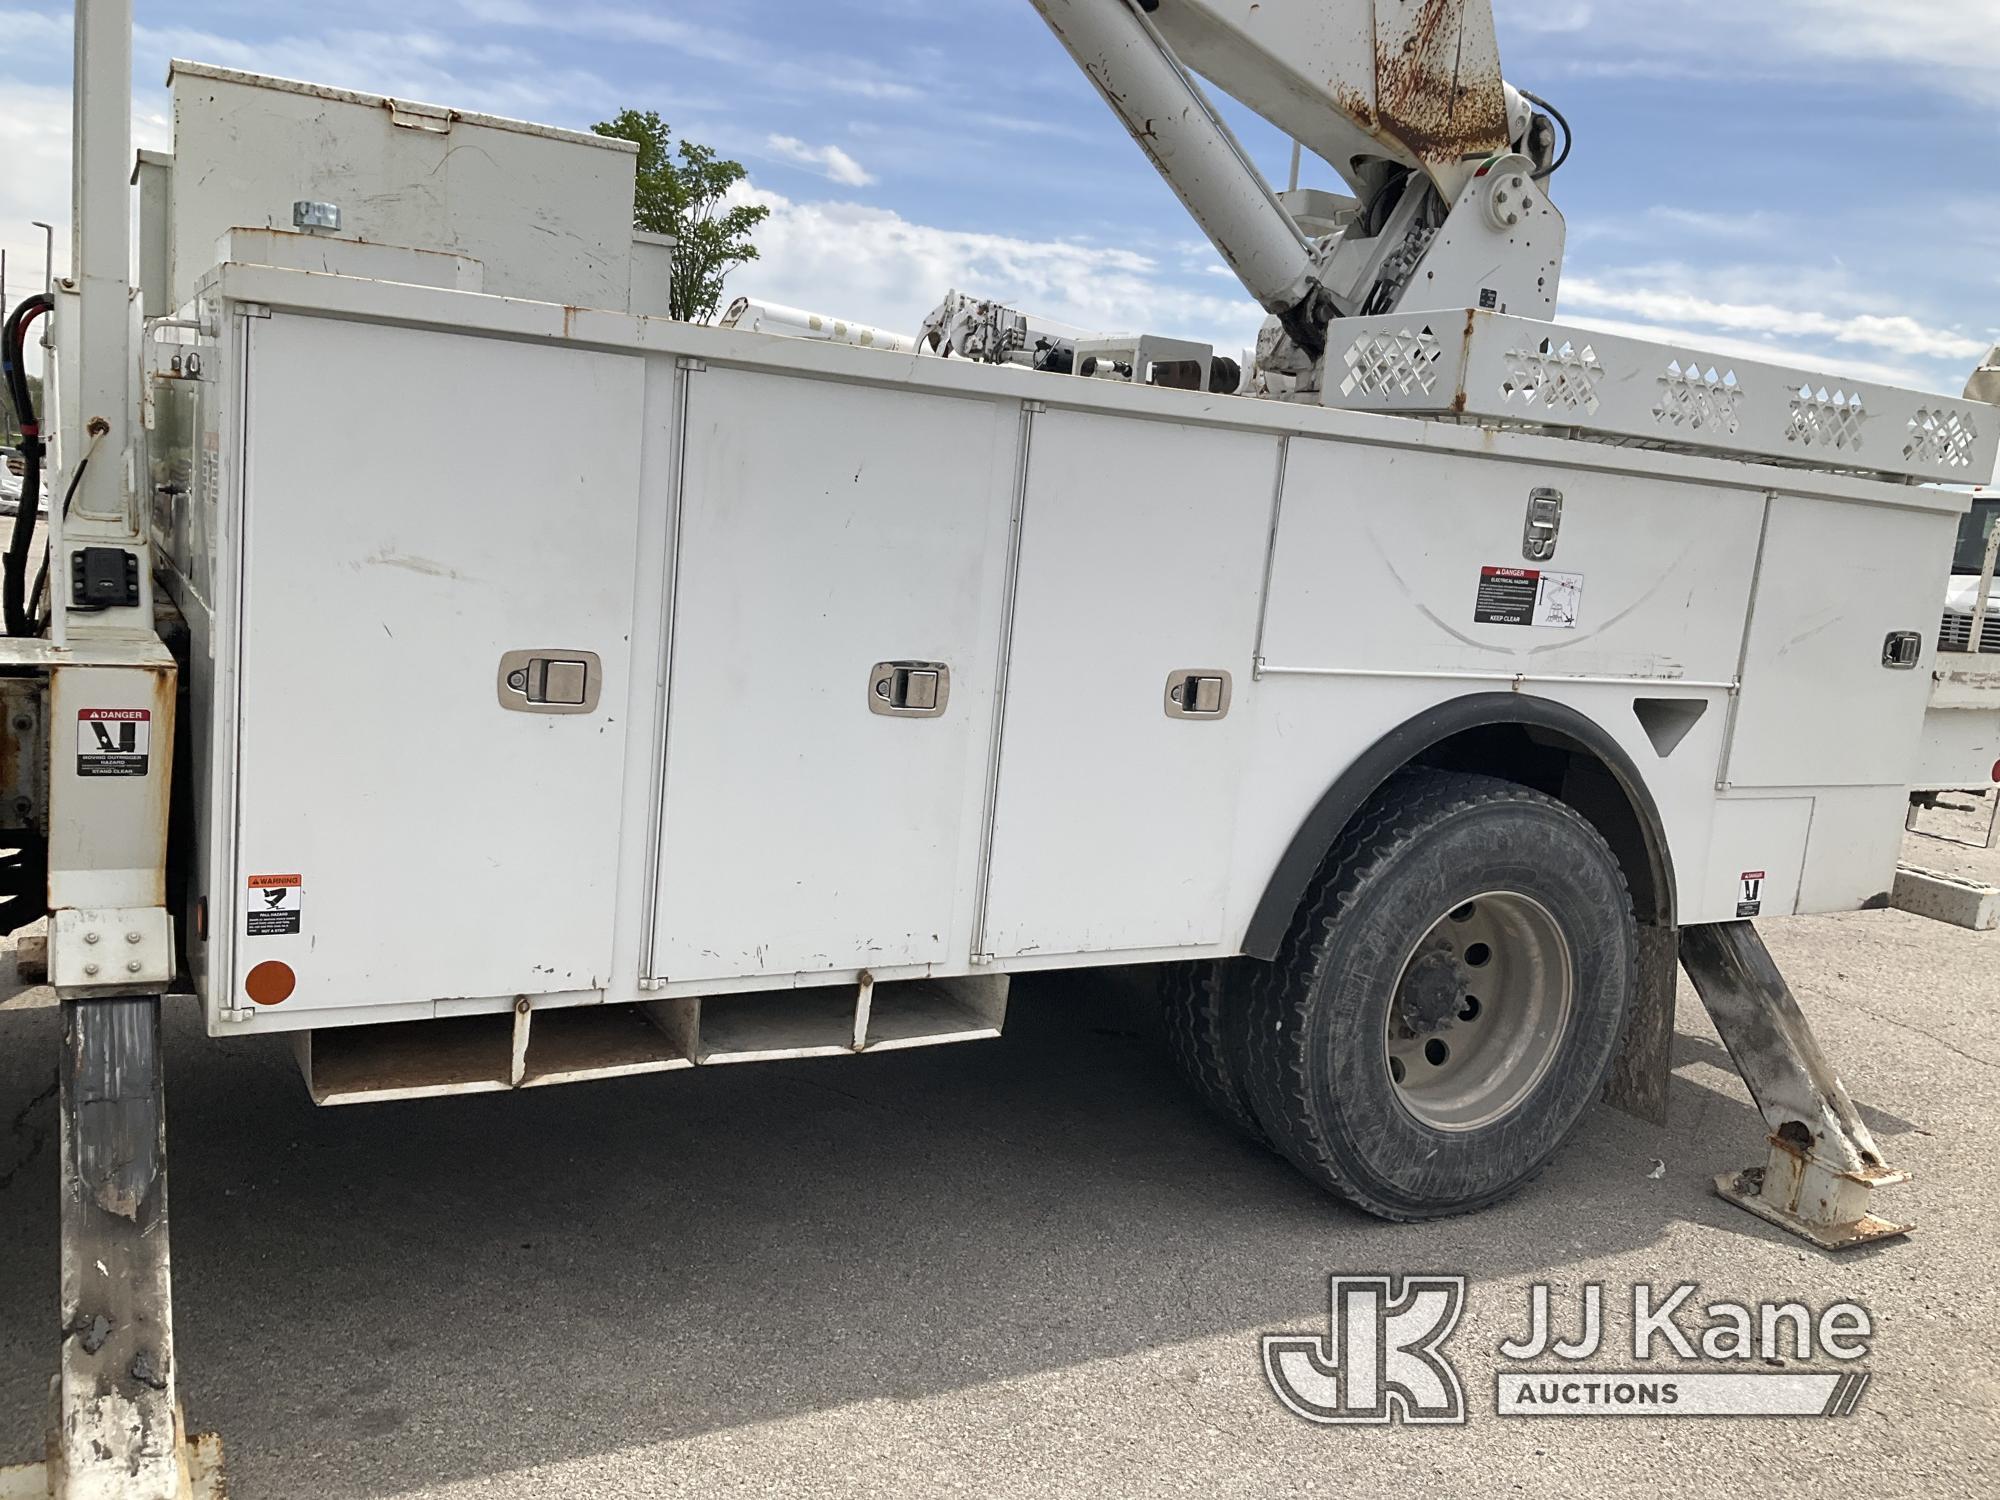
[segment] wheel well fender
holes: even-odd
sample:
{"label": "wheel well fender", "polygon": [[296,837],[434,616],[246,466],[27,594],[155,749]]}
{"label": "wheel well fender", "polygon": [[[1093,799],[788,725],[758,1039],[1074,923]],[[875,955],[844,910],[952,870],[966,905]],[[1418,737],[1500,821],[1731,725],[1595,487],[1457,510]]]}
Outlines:
{"label": "wheel well fender", "polygon": [[1623,867],[1640,922],[1671,928],[1674,924],[1674,875],[1663,822],[1638,766],[1610,734],[1578,711],[1554,701],[1510,691],[1467,695],[1435,705],[1393,729],[1362,754],[1328,788],[1300,826],[1274,870],[1246,931],[1241,950],[1256,958],[1273,959],[1311,879],[1355,814],[1399,770],[1419,764],[1496,776],[1533,787],[1574,807],[1604,836]]}

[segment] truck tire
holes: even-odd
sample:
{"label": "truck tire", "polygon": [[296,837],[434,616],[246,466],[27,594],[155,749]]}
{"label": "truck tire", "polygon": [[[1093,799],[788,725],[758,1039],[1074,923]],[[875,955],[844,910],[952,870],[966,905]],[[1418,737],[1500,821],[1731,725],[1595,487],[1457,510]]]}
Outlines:
{"label": "truck tire", "polygon": [[1440,1217],[1488,1206],[1521,1188],[1543,1168],[1579,1122],[1608,1073],[1637,984],[1636,920],[1622,871],[1605,840],[1573,809],[1530,788],[1483,776],[1414,769],[1389,781],[1357,815],[1313,880],[1274,964],[1250,966],[1238,1069],[1264,1133],[1308,1178],[1371,1214],[1400,1221]]}
{"label": "truck tire", "polygon": [[1225,1040],[1227,1027],[1241,1027],[1246,961],[1210,961],[1164,964],[1160,973],[1161,1020],[1166,1050],[1176,1067],[1202,1102],[1236,1132],[1268,1148],[1268,1141],[1257,1119],[1235,1063],[1241,1043]]}

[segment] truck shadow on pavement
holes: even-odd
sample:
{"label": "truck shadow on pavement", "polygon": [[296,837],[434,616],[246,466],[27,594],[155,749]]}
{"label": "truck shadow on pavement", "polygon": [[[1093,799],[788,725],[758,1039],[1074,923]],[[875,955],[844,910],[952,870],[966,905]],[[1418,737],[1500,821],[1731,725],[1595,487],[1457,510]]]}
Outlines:
{"label": "truck shadow on pavement", "polygon": [[[223,1431],[237,1494],[373,1497],[862,1401],[903,1399],[1240,1331],[1246,1369],[1255,1367],[1255,1333],[1323,1321],[1329,1272],[1463,1270],[1479,1280],[1536,1272],[1643,1247],[1688,1218],[1776,1237],[1704,1190],[1708,1176],[1760,1158],[1763,1126],[1732,1077],[1713,1089],[1684,1075],[1729,1064],[1712,1041],[1680,1035],[1671,1127],[1661,1132],[1600,1107],[1544,1177],[1511,1202],[1477,1216],[1417,1227],[1379,1223],[1328,1200],[1275,1157],[1213,1124],[1178,1082],[1129,998],[1083,978],[1022,980],[1005,1040],[864,1058],[716,1069],[508,1095],[315,1110],[281,1040],[206,1041],[191,1007],[169,1015],[168,1081],[181,1391],[192,1426]],[[32,1449],[56,1349],[54,1145],[19,1165],[0,1211],[0,1460]],[[45,1011],[18,1025],[0,1069],[0,1120],[30,1099],[55,1048],[55,1016]],[[1871,1125],[1889,1135],[1903,1123],[1871,1112]]]}

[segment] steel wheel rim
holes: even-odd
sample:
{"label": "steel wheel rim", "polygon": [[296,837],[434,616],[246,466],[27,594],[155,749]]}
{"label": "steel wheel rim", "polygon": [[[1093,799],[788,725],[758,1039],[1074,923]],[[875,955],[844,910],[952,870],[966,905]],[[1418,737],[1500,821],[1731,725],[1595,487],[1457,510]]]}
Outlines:
{"label": "steel wheel rim", "polygon": [[1553,915],[1539,902],[1517,891],[1490,891],[1470,898],[1437,918],[1415,944],[1400,971],[1384,1023],[1384,1063],[1399,1104],[1420,1123],[1440,1131],[1459,1132],[1485,1127],[1517,1109],[1543,1079],[1557,1056],[1574,1002],[1575,978],[1569,943]]}

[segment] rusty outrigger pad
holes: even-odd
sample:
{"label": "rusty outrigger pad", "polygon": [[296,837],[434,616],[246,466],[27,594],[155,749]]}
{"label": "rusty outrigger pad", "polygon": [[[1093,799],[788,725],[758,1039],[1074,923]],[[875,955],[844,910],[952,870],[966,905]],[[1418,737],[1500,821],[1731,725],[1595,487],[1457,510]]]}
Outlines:
{"label": "rusty outrigger pad", "polygon": [[1873,1189],[1907,1182],[1908,1174],[1887,1166],[1874,1139],[1818,1045],[1797,1002],[1751,922],[1741,921],[1688,927],[1681,932],[1680,958],[1771,1131],[1767,1164],[1719,1176],[1714,1183],[1718,1195],[1825,1249],[1836,1250],[1908,1233],[1911,1225],[1884,1220],[1868,1211]]}

